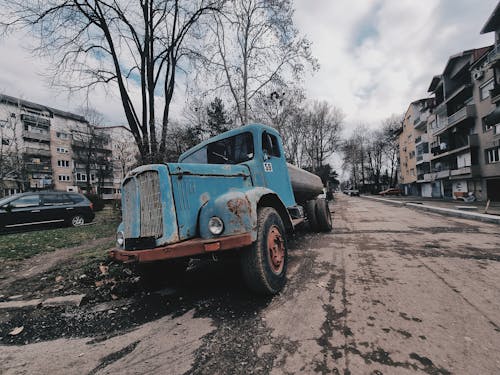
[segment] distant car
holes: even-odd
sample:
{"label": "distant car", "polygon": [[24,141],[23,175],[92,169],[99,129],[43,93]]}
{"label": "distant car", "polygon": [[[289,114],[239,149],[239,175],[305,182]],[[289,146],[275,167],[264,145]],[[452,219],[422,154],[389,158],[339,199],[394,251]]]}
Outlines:
{"label": "distant car", "polygon": [[343,193],[349,196],[359,196],[359,190],[355,189],[346,189],[342,191],[344,192]]}
{"label": "distant car", "polygon": [[0,230],[9,230],[36,225],[37,226],[47,224],[64,223],[74,227],[82,225],[87,222],[91,222],[95,216],[92,203],[82,194],[51,191],[46,191],[42,192],[32,192],[13,195],[0,200]]}
{"label": "distant car", "polygon": [[388,195],[396,195],[398,196],[402,195],[402,191],[400,189],[396,188],[390,188],[383,191],[379,192],[379,195],[385,196]]}

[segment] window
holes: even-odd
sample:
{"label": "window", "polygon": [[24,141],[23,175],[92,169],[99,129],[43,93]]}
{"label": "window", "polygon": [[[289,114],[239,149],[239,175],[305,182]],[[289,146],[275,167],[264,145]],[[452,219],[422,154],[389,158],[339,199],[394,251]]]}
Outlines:
{"label": "window", "polygon": [[490,96],[490,89],[491,91],[494,87],[494,80],[492,79],[480,86],[480,99],[483,100],[484,100]]}
{"label": "window", "polygon": [[73,201],[65,194],[44,194],[43,196],[42,194],[42,199],[43,205],[47,205],[51,206],[56,205],[68,205],[73,203]]}
{"label": "window", "polygon": [[83,181],[83,182],[87,181],[87,175],[84,173],[77,173],[76,176],[76,181]]}
{"label": "window", "polygon": [[24,196],[11,202],[10,205],[14,208],[18,208],[35,207],[39,206],[40,202],[40,198],[38,194],[32,194],[34,195],[30,195]]}
{"label": "window", "polygon": [[10,144],[10,140],[8,139],[2,138],[1,142],[3,146],[4,145],[8,145]]}
{"label": "window", "polygon": [[62,167],[67,168],[69,167],[69,161],[67,160],[57,160],[57,163],[58,167]]}
{"label": "window", "polygon": [[67,153],[70,151],[66,148],[62,147],[57,147],[56,150],[58,153]]}
{"label": "window", "polygon": [[70,136],[66,133],[60,132],[56,132],[56,137],[60,139],[68,139],[69,137]]}
{"label": "window", "polygon": [[276,136],[273,135],[266,132],[265,131],[262,135],[262,146],[263,150],[268,156],[272,156],[279,157],[280,155],[279,144]]}
{"label": "window", "polygon": [[496,147],[496,148],[489,149],[485,151],[486,153],[486,163],[495,163],[500,161],[500,153],[499,151],[500,147]]}
{"label": "window", "polygon": [[235,164],[247,161],[252,159],[254,155],[253,138],[251,133],[247,132],[231,137],[222,139],[208,144],[202,148],[182,159],[181,162],[188,163],[229,164]]}
{"label": "window", "polygon": [[58,175],[58,180],[61,181],[70,181],[70,176],[68,175]]}

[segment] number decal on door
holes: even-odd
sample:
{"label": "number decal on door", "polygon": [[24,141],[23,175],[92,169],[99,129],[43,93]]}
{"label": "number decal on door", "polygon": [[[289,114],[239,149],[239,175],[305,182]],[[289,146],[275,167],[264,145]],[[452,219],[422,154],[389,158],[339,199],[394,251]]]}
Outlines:
{"label": "number decal on door", "polygon": [[264,163],[264,171],[267,172],[273,172],[272,163]]}

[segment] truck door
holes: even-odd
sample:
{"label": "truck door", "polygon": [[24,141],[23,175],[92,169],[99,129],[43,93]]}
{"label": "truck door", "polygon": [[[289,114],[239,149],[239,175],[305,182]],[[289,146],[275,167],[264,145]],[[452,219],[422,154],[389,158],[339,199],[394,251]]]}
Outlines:
{"label": "truck door", "polygon": [[262,134],[262,144],[264,171],[266,186],[277,193],[284,204],[288,207],[295,205],[295,199],[294,198],[287,167],[285,157],[281,149],[279,140],[275,135],[264,131]]}

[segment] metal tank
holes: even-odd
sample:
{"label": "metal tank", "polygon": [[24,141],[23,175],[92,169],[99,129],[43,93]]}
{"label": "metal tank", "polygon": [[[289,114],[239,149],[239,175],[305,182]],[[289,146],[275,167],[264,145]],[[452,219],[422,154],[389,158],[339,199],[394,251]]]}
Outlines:
{"label": "metal tank", "polygon": [[288,171],[290,179],[296,202],[299,204],[311,199],[315,199],[318,195],[323,193],[323,185],[322,181],[320,177],[314,174],[297,167],[291,164],[287,163]]}

